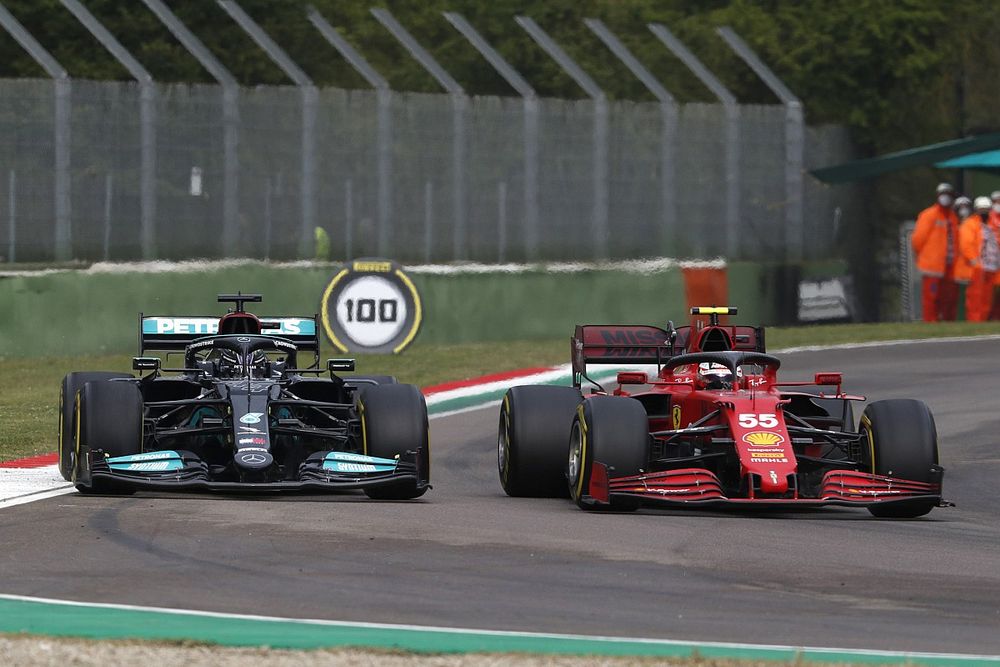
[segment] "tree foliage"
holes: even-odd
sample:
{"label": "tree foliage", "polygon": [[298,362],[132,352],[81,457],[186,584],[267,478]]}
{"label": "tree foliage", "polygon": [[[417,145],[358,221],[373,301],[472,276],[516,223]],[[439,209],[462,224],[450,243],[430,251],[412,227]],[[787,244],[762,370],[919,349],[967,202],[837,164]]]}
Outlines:
{"label": "tree foliage", "polygon": [[[972,130],[993,129],[994,74],[1000,61],[1000,17],[993,0],[798,0],[470,0],[393,0],[383,3],[471,94],[513,95],[508,85],[440,15],[444,10],[461,12],[544,96],[580,98],[584,93],[513,21],[514,15],[529,15],[578,60],[612,99],[651,100],[650,95],[582,23],[583,17],[601,18],[680,101],[711,101],[711,94],[647,30],[648,23],[662,22],[681,38],[743,102],[775,103],[773,95],[714,33],[717,26],[731,25],[803,100],[810,123],[835,122],[850,125],[859,144],[873,153],[956,136]],[[140,1],[82,0],[160,82],[211,82],[209,75]],[[304,18],[308,2],[297,0],[241,0],[240,5],[272,35],[319,85],[358,88],[367,85]],[[4,4],[76,78],[125,79],[129,75],[56,0],[5,0]],[[373,0],[310,0],[398,90],[434,92],[440,87],[368,12]],[[245,85],[290,83],[284,75],[216,3],[205,0],[173,0],[169,6]],[[45,75],[10,36],[0,34],[0,77],[37,77]]]}

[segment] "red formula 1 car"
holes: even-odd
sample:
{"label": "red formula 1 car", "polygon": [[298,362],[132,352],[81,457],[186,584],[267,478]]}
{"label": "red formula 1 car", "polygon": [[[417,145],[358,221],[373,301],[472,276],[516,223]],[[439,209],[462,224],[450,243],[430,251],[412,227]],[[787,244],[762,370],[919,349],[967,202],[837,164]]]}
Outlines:
{"label": "red formula 1 car", "polygon": [[[736,308],[692,308],[692,314],[711,318],[691,326],[673,327],[598,325],[578,326],[572,341],[574,387],[524,386],[510,388],[501,405],[498,441],[499,476],[504,489],[511,496],[569,496],[583,509],[633,510],[644,504],[675,506],[744,505],[754,507],[838,505],[865,507],[877,517],[918,517],[944,504],[934,419],[925,403],[909,399],[879,400],[867,405],[856,427],[852,403],[866,399],[842,392],[840,372],[816,373],[812,381],[790,382],[778,380],[779,359],[765,353],[763,327],[720,325],[719,315],[735,315]],[[609,391],[587,376],[587,363],[657,365],[655,378],[642,371],[618,371],[616,387]],[[597,387],[584,395],[580,388],[585,380]]]}

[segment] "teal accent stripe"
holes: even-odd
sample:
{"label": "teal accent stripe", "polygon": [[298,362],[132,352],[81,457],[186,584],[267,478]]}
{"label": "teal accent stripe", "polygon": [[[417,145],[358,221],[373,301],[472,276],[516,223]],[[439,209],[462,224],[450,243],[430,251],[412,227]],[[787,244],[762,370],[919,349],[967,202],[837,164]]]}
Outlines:
{"label": "teal accent stripe", "polygon": [[0,632],[106,639],[134,639],[167,641],[183,639],[230,646],[265,646],[288,649],[307,649],[354,646],[432,653],[511,652],[572,655],[689,657],[754,660],[840,662],[880,664],[1000,666],[1000,656],[915,653],[682,642],[663,640],[485,631],[261,617],[128,607],[123,605],[99,605],[40,600],[0,595]]}

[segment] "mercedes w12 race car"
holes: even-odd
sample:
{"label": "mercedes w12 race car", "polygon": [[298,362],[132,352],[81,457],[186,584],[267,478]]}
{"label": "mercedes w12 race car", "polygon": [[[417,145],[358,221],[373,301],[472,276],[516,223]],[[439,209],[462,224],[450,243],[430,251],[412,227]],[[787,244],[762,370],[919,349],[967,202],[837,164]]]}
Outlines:
{"label": "mercedes w12 race car", "polygon": [[[320,368],[317,317],[258,317],[244,310],[245,302],[261,302],[260,295],[219,295],[218,301],[236,303],[222,318],[140,316],[139,356],[133,358],[133,369],[145,373],[139,377],[115,372],[73,372],[64,377],[60,393],[59,460],[61,474],[83,493],[129,493],[139,489],[229,491],[314,491],[360,489],[374,499],[410,499],[423,495],[429,487],[428,417],[423,396],[417,388],[386,376],[338,375],[355,369],[352,359],[331,359]],[[166,360],[183,357],[170,369]],[[150,350],[166,354],[146,357]]]}
{"label": "mercedes w12 race car", "polygon": [[[816,373],[810,381],[779,381],[780,359],[766,353],[763,327],[720,325],[720,315],[736,315],[736,308],[693,308],[691,314],[710,317],[691,326],[673,327],[600,325],[578,326],[572,341],[573,387],[523,386],[510,388],[501,404],[498,441],[499,478],[505,491],[512,496],[569,496],[583,509],[635,510],[642,505],[788,507],[835,505],[865,507],[876,517],[918,517],[944,504],[935,423],[927,405],[907,398],[869,402],[856,426],[852,404],[865,398],[843,393],[841,372]],[[656,365],[655,377],[642,370],[618,371],[617,385],[609,391],[588,377],[588,362],[635,366]],[[585,380],[595,387],[585,395],[581,390]]]}

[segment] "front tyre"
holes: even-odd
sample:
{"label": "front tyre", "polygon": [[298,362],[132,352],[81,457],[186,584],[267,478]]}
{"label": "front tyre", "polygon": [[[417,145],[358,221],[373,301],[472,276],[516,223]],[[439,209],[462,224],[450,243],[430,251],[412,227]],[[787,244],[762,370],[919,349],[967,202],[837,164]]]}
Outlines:
{"label": "front tyre", "polygon": [[59,472],[65,480],[72,481],[73,470],[75,462],[76,438],[76,431],[74,422],[76,394],[86,383],[108,380],[114,378],[130,378],[134,376],[125,373],[102,371],[76,372],[67,374],[62,380],[59,399],[59,414],[58,437]]}
{"label": "front tyre", "polygon": [[[866,472],[920,482],[932,482],[936,479],[934,469],[938,463],[938,451],[935,421],[930,411],[923,402],[912,399],[892,399],[873,402],[866,407],[860,420],[860,432],[866,436],[862,443],[861,465]],[[927,515],[937,504],[932,500],[919,500],[911,502],[901,502],[884,505],[873,505],[868,508],[874,516],[884,518],[912,518]]]}
{"label": "front tyre", "polygon": [[566,497],[565,462],[569,432],[576,409],[583,397],[575,387],[542,386],[516,386],[508,390],[501,405],[498,429],[498,470],[501,486],[508,495],[514,497]]}
{"label": "front tyre", "polygon": [[137,454],[142,451],[143,431],[143,400],[139,388],[131,381],[89,381],[77,394],[75,405],[76,443],[75,468],[73,481],[81,493],[105,493],[128,494],[135,491],[111,485],[97,484],[90,481],[87,454],[94,450],[101,450],[110,458]]}
{"label": "front tyre", "polygon": [[589,510],[606,509],[633,511],[641,505],[637,498],[612,498],[610,506],[596,504],[587,497],[593,465],[596,461],[608,466],[608,477],[624,477],[638,474],[647,466],[649,453],[649,421],[644,408],[638,400],[626,397],[596,396],[585,401],[579,408],[572,426],[566,474],[570,495],[579,507]]}
{"label": "front tyre", "polygon": [[424,397],[415,386],[408,384],[381,384],[365,386],[358,392],[357,407],[362,427],[362,450],[365,455],[388,459],[400,457],[408,451],[417,451],[418,481],[410,480],[383,486],[365,488],[365,492],[370,498],[384,500],[403,500],[417,498],[425,493],[429,484],[430,460],[427,410]]}

